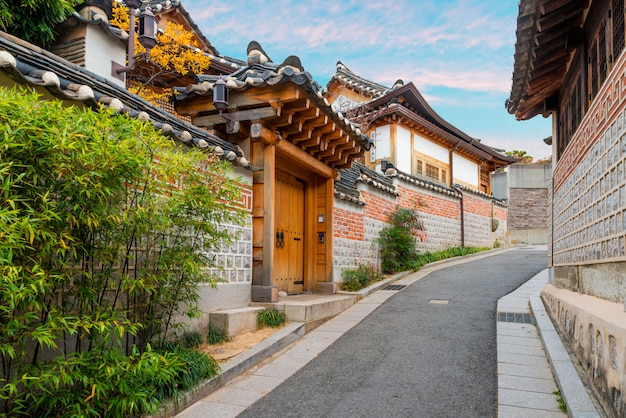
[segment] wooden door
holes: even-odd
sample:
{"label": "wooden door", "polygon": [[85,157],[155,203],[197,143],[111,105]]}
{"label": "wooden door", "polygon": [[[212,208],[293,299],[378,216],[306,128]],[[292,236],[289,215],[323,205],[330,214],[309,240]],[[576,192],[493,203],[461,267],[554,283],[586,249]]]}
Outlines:
{"label": "wooden door", "polygon": [[276,174],[275,227],[274,236],[275,240],[274,271],[273,284],[281,290],[290,293],[303,293],[304,285],[304,182],[289,174],[277,170]]}

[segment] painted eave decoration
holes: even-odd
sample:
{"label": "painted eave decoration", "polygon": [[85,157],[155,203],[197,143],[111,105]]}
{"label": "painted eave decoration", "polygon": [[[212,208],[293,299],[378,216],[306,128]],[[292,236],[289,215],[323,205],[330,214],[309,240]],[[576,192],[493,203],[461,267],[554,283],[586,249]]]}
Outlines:
{"label": "painted eave decoration", "polygon": [[511,93],[505,104],[507,111],[519,120],[528,120],[539,114],[548,117],[551,111],[555,110],[558,94],[574,51],[584,44],[583,22],[585,13],[589,5],[589,0],[564,1],[560,0],[520,0],[518,13]]}
{"label": "painted eave decoration", "polygon": [[131,117],[149,121],[164,134],[183,144],[204,149],[243,167],[252,168],[239,149],[235,146],[194,126],[188,124],[137,96],[130,93],[126,90],[109,83],[105,79],[94,74],[77,65],[63,59],[49,52],[6,33],[0,31],[0,85],[12,85],[16,82],[34,87],[37,91],[65,101],[84,104],[95,109],[102,105],[106,108],[112,108]]}
{"label": "painted eave decoration", "polygon": [[[183,88],[175,88],[173,100],[178,113],[191,116],[195,125],[213,128],[219,119],[218,111],[212,103],[213,87],[218,79],[222,78],[228,87],[230,96],[228,112],[236,118],[254,114],[267,130],[276,133],[279,140],[288,141],[320,161],[335,169],[348,168],[354,159],[362,156],[370,147],[369,138],[360,131],[359,127],[347,120],[343,114],[334,111],[326,98],[324,98],[320,87],[304,69],[298,57],[292,55],[279,65],[272,62],[258,42],[253,41],[249,44],[247,65],[226,76],[206,75],[196,75],[196,83]],[[249,117],[241,120],[253,120]]]}

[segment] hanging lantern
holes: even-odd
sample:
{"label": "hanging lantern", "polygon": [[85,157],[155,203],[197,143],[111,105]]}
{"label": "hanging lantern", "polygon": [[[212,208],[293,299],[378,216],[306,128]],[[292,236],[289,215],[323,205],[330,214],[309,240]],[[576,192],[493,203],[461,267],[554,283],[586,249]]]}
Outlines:
{"label": "hanging lantern", "polygon": [[139,34],[138,39],[141,44],[148,50],[156,46],[157,42],[156,38],[158,27],[156,18],[149,8],[147,8],[139,15]]}
{"label": "hanging lantern", "polygon": [[213,89],[213,103],[216,108],[220,111],[220,113],[227,109],[229,104],[228,101],[228,87],[223,79],[220,76],[214,84]]}

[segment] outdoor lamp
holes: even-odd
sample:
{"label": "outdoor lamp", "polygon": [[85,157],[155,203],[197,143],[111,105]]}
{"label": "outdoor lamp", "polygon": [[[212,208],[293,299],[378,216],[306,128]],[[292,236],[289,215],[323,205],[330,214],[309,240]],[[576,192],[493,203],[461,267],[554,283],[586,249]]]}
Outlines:
{"label": "outdoor lamp", "polygon": [[[123,74],[133,70],[135,66],[134,40],[135,32],[135,18],[137,10],[142,4],[142,0],[126,0],[126,4],[129,8],[129,27],[128,50],[128,63],[125,67],[116,63],[112,62],[112,75],[123,80]],[[148,7],[139,16],[139,34],[138,39],[141,44],[148,50],[156,46],[157,42],[156,38],[157,30],[157,19]]]}
{"label": "outdoor lamp", "polygon": [[213,103],[215,107],[219,112],[220,118],[224,118],[226,121],[226,131],[229,133],[235,133],[239,131],[239,123],[232,115],[224,114],[222,113],[227,110],[229,103],[228,104],[229,97],[229,90],[225,81],[220,76],[213,85]]}
{"label": "outdoor lamp", "polygon": [[147,8],[139,15],[139,34],[138,39],[141,44],[148,50],[156,46],[157,42],[156,36],[158,27],[156,18],[149,8]]}
{"label": "outdoor lamp", "polygon": [[223,79],[220,76],[214,84],[213,89],[213,103],[216,109],[218,109],[221,115],[223,111],[227,109],[229,104],[228,99],[229,92],[228,87]]}

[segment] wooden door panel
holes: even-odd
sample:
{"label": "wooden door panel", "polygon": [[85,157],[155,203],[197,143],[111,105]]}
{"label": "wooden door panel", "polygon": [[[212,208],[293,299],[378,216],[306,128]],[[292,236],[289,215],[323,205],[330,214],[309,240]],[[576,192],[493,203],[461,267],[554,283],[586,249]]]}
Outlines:
{"label": "wooden door panel", "polygon": [[279,289],[289,293],[298,293],[303,291],[304,271],[304,182],[284,172],[277,171],[276,178],[275,224],[276,228],[275,235],[276,241],[274,273],[274,283]]}

